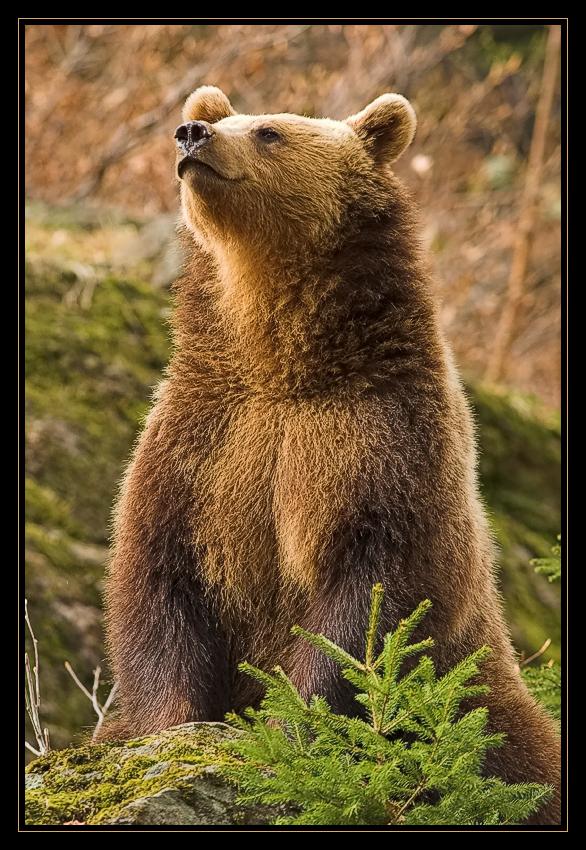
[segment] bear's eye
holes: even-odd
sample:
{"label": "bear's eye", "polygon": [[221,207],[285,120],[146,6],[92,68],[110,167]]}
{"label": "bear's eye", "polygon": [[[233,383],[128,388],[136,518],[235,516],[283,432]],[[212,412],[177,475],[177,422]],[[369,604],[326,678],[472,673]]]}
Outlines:
{"label": "bear's eye", "polygon": [[265,127],[257,130],[255,135],[264,142],[271,142],[279,140],[281,137],[277,131],[269,127]]}

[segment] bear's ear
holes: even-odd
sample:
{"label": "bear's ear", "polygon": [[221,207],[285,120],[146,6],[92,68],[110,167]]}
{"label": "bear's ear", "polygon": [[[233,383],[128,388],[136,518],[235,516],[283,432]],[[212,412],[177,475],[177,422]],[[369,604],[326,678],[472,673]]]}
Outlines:
{"label": "bear's ear", "polygon": [[360,112],[349,117],[346,121],[364,142],[378,163],[392,163],[401,155],[411,142],[414,136],[416,127],[416,117],[415,112],[408,100],[401,95],[387,92],[373,101]]}
{"label": "bear's ear", "polygon": [[230,116],[236,114],[227,97],[220,89],[214,86],[201,86],[192,93],[187,99],[182,111],[182,118],[184,122],[199,120],[205,121],[209,123],[214,123],[222,119]]}

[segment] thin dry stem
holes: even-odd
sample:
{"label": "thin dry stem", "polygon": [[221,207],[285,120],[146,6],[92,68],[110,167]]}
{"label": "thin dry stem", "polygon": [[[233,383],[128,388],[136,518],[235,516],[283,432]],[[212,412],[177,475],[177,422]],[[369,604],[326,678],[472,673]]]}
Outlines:
{"label": "thin dry stem", "polygon": [[548,638],[539,649],[527,658],[522,660],[519,664],[519,669],[527,665],[545,653],[545,652],[549,647],[552,639]]}
{"label": "thin dry stem", "polygon": [[34,633],[28,612],[28,600],[25,598],[25,621],[33,644],[34,660],[34,665],[31,673],[30,657],[25,651],[25,671],[26,679],[25,702],[27,712],[31,722],[37,744],[36,748],[25,741],[26,748],[37,756],[46,754],[50,749],[50,742],[48,729],[42,726],[39,714],[41,703],[39,672],[38,642]]}
{"label": "thin dry stem", "polygon": [[78,687],[91,703],[95,713],[98,719],[92,735],[92,740],[94,740],[104,721],[106,715],[115,697],[117,689],[117,683],[114,683],[103,705],[98,701],[98,692],[100,683],[101,669],[99,665],[94,669],[93,674],[94,675],[91,693],[81,681],[67,660],[64,664],[66,669]]}

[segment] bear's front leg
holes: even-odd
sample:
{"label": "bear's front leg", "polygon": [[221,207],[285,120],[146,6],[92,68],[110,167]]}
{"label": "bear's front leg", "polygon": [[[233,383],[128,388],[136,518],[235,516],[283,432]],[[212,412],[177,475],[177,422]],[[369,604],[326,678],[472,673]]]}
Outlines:
{"label": "bear's front leg", "polygon": [[154,732],[189,721],[221,721],[229,708],[231,685],[227,644],[216,605],[202,585],[187,520],[193,513],[188,487],[161,452],[168,452],[168,446],[153,421],[142,438],[125,483],[118,508],[113,555],[107,581],[107,634],[111,662],[118,689],[114,711],[100,732],[99,739],[122,739]]}
{"label": "bear's front leg", "polygon": [[[384,550],[386,544],[382,531],[357,523],[353,528],[340,535],[337,543],[324,559],[323,567],[320,571],[320,582],[312,591],[305,615],[298,624],[307,631],[322,634],[359,660],[364,659],[372,589],[376,583],[386,584],[384,570],[388,557]],[[305,700],[315,694],[324,697],[334,711],[348,715],[361,715],[364,708],[354,699],[355,689],[341,674],[338,665],[300,637],[295,643],[284,665],[285,671]],[[394,628],[399,618],[399,612],[395,610],[393,595],[387,591],[383,600],[379,637]]]}

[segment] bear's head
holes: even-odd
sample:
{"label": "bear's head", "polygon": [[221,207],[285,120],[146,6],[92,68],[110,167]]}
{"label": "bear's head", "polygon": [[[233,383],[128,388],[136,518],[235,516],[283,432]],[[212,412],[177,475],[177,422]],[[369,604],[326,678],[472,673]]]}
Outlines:
{"label": "bear's head", "polygon": [[415,132],[416,121],[414,110],[405,98],[397,94],[383,94],[358,113],[342,121],[309,118],[292,114],[252,115],[236,114],[224,92],[215,87],[203,85],[188,98],[183,109],[183,124],[176,129],[177,165],[185,223],[203,242],[218,245],[246,245],[248,250],[273,250],[283,257],[300,245],[306,251],[313,245],[333,244],[343,222],[364,208],[374,215],[384,208],[392,177],[389,167],[410,144]]}

